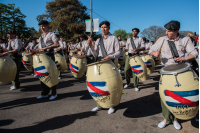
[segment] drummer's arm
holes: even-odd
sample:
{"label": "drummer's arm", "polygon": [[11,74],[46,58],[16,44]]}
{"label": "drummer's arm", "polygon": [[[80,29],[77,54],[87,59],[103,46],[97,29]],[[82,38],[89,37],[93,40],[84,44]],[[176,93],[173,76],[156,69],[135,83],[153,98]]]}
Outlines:
{"label": "drummer's arm", "polygon": [[97,57],[97,51],[96,53],[98,46],[98,44],[100,39],[97,39],[99,40],[95,42],[90,39],[90,40],[87,41],[87,44],[89,44],[89,46],[91,49],[92,53],[94,57]]}

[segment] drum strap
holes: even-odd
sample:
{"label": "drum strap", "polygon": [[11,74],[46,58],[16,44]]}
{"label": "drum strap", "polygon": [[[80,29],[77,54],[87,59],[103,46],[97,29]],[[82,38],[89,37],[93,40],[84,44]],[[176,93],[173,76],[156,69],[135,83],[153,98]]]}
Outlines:
{"label": "drum strap", "polygon": [[40,39],[40,43],[41,47],[42,48],[46,47],[44,43],[44,41],[41,35]]}
{"label": "drum strap", "polygon": [[80,47],[82,47],[82,43],[80,41]]}
{"label": "drum strap", "polygon": [[100,46],[103,58],[104,56],[104,59],[107,55],[107,51],[106,53],[105,47],[103,42],[103,38],[100,38],[100,39],[99,43],[100,41]]}
{"label": "drum strap", "polygon": [[[131,42],[132,46],[133,49],[137,49],[136,48],[133,38],[131,38]],[[138,54],[138,52],[135,52],[135,54]]]}
{"label": "drum strap", "polygon": [[[168,39],[168,43],[172,54],[173,58],[176,57],[176,58],[180,56],[179,55],[175,44],[174,41],[169,41]],[[176,62],[176,61],[175,60],[175,62]]]}
{"label": "drum strap", "polygon": [[8,47],[8,51],[12,51],[11,44],[11,42],[9,40]]}

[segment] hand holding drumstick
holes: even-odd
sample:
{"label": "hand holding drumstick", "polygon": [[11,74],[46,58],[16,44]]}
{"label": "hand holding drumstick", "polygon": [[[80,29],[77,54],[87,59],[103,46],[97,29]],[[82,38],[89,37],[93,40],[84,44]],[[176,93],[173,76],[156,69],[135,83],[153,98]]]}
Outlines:
{"label": "hand holding drumstick", "polygon": [[164,38],[163,41],[159,50],[160,51],[156,51],[152,53],[153,56],[158,57],[159,57],[160,53],[161,53],[161,49],[165,40]]}

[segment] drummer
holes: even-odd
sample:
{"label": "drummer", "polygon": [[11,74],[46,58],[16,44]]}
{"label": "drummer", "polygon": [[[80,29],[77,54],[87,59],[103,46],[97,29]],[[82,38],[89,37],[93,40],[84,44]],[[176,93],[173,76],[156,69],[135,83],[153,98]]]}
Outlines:
{"label": "drummer", "polygon": [[[96,52],[92,52],[92,51],[91,47],[95,48],[93,47],[95,46],[93,46],[89,47],[87,43],[87,41],[81,41],[83,42],[82,45],[80,55],[84,52],[85,56],[86,54],[87,64],[93,63],[95,61],[95,57],[97,56]],[[93,39],[94,35],[94,34],[92,32],[91,38],[95,44],[95,42]],[[89,40],[90,38],[90,33],[86,34]]]}
{"label": "drummer", "polygon": [[80,39],[78,37],[76,40],[76,44],[74,45],[75,49],[77,52],[80,51],[79,42],[80,44]]}
{"label": "drummer", "polygon": [[[160,54],[159,50],[164,39],[164,42],[161,51],[161,61],[163,65],[168,65],[173,64],[176,62],[182,62],[191,61],[195,59],[198,55],[197,51],[196,51],[192,42],[190,38],[185,36],[181,35],[178,33],[180,28],[180,22],[176,21],[170,21],[169,23],[165,24],[166,32],[166,36],[162,37],[159,38],[154,45],[150,48],[149,52],[151,56],[153,56],[158,57]],[[179,130],[181,129],[181,125],[178,122],[176,117],[169,111],[161,100],[162,113],[164,117],[164,120],[158,124],[159,129],[160,128],[164,128],[167,125],[172,121],[175,128],[175,129]],[[190,54],[186,57],[184,57],[186,52]],[[173,52],[171,52],[170,46],[171,47]]]}
{"label": "drummer", "polygon": [[[130,85],[130,76],[131,68],[129,62],[130,64],[130,57],[134,55],[138,55],[141,50],[142,52],[145,48],[143,39],[140,37],[138,37],[138,35],[140,31],[138,28],[136,28],[132,29],[133,38],[132,36],[133,42],[131,42],[131,38],[128,39],[126,45],[125,52],[129,51],[128,52],[128,56],[127,54],[126,59],[124,71],[127,84],[123,87],[125,88],[128,88]],[[138,85],[139,79],[133,72],[133,80],[135,91],[139,91]]]}
{"label": "drummer", "polygon": [[[41,20],[39,23],[40,29],[41,29],[43,33],[39,39],[38,49],[39,47],[38,51],[45,51],[45,52],[47,55],[48,56],[55,62],[54,52],[54,48],[59,47],[58,40],[55,34],[49,30],[49,22],[45,20]],[[52,100],[56,98],[57,96],[56,90],[56,86],[54,86],[50,88],[47,86],[42,82],[41,83],[41,87],[43,91],[41,92],[41,96],[38,96],[37,99],[45,98],[49,96],[48,95],[50,91],[51,88],[52,91],[52,96],[48,99],[51,100]]]}
{"label": "drummer", "polygon": [[[63,38],[61,35],[59,42],[58,40],[59,44],[59,47],[55,48],[54,47],[54,51],[55,51],[62,55],[66,53],[67,52],[63,52],[66,51],[67,48],[66,43],[63,39]],[[58,79],[59,79],[63,78],[61,76],[61,71],[58,71]]]}
{"label": "drummer", "polygon": [[68,52],[70,52],[70,50],[74,50],[75,52],[75,45],[74,45],[72,40],[70,40],[69,47],[68,48]]}
{"label": "drummer", "polygon": [[10,87],[10,90],[14,90],[20,88],[19,75],[21,63],[21,61],[22,55],[21,57],[22,51],[22,44],[20,40],[15,37],[15,32],[13,31],[9,31],[7,32],[7,36],[9,39],[8,45],[7,49],[0,46],[1,51],[4,51],[3,55],[7,54],[11,54],[12,57],[17,66],[17,71],[15,79],[12,82],[13,86]]}
{"label": "drummer", "polygon": [[[118,40],[117,37],[116,37],[109,32],[110,28],[110,23],[107,21],[102,21],[99,26],[101,29],[102,34],[103,34],[102,38],[98,38],[95,43],[92,39],[88,39],[87,43],[90,47],[92,51],[93,55],[97,57],[97,61],[106,60],[111,58],[114,63],[114,59],[120,57],[120,45]],[[99,110],[103,108],[101,106],[97,104],[97,107],[94,108],[90,111],[94,112]],[[110,114],[114,113],[114,107],[113,107],[108,110],[108,114]],[[101,45],[100,43],[100,39],[103,39],[103,43]]]}
{"label": "drummer", "polygon": [[150,45],[149,40],[146,40],[145,36],[143,39],[145,47],[145,50],[140,52],[146,54],[148,53],[151,46],[151,43]]}
{"label": "drummer", "polygon": [[[124,41],[121,40],[121,35],[118,35],[117,37],[119,41],[120,45],[121,52],[123,52],[123,47],[124,49],[126,45]],[[120,67],[121,69],[121,66],[118,62],[118,68],[119,72],[121,72]]]}
{"label": "drummer", "polygon": [[37,38],[33,37],[31,37],[30,40],[31,41],[33,42],[29,44],[26,48],[27,52],[30,52],[31,49],[32,51],[37,44],[37,40],[36,42]]}

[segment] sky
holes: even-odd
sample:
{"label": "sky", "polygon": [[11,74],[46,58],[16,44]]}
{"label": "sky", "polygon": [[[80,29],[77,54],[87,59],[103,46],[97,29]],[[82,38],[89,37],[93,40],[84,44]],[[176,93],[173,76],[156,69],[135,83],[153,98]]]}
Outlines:
{"label": "sky", "polygon": [[[155,25],[160,26],[164,28],[165,24],[172,20],[176,20],[181,23],[180,30],[183,31],[190,31],[195,32],[199,35],[199,0],[93,0],[93,11],[96,13],[93,13],[93,18],[99,18],[99,22],[106,20],[111,22],[110,29],[111,34],[116,30],[121,29],[125,30],[130,33],[133,28],[139,28],[141,32],[146,28]],[[47,2],[51,0],[0,0],[0,3],[8,4],[9,3],[14,3],[15,7],[19,7],[22,13],[26,16],[25,20],[28,27],[34,27],[37,31],[39,28],[38,23],[36,19],[37,15],[45,14],[46,1]],[[84,5],[90,10],[90,0],[78,0]],[[89,10],[87,14],[90,14]]]}

